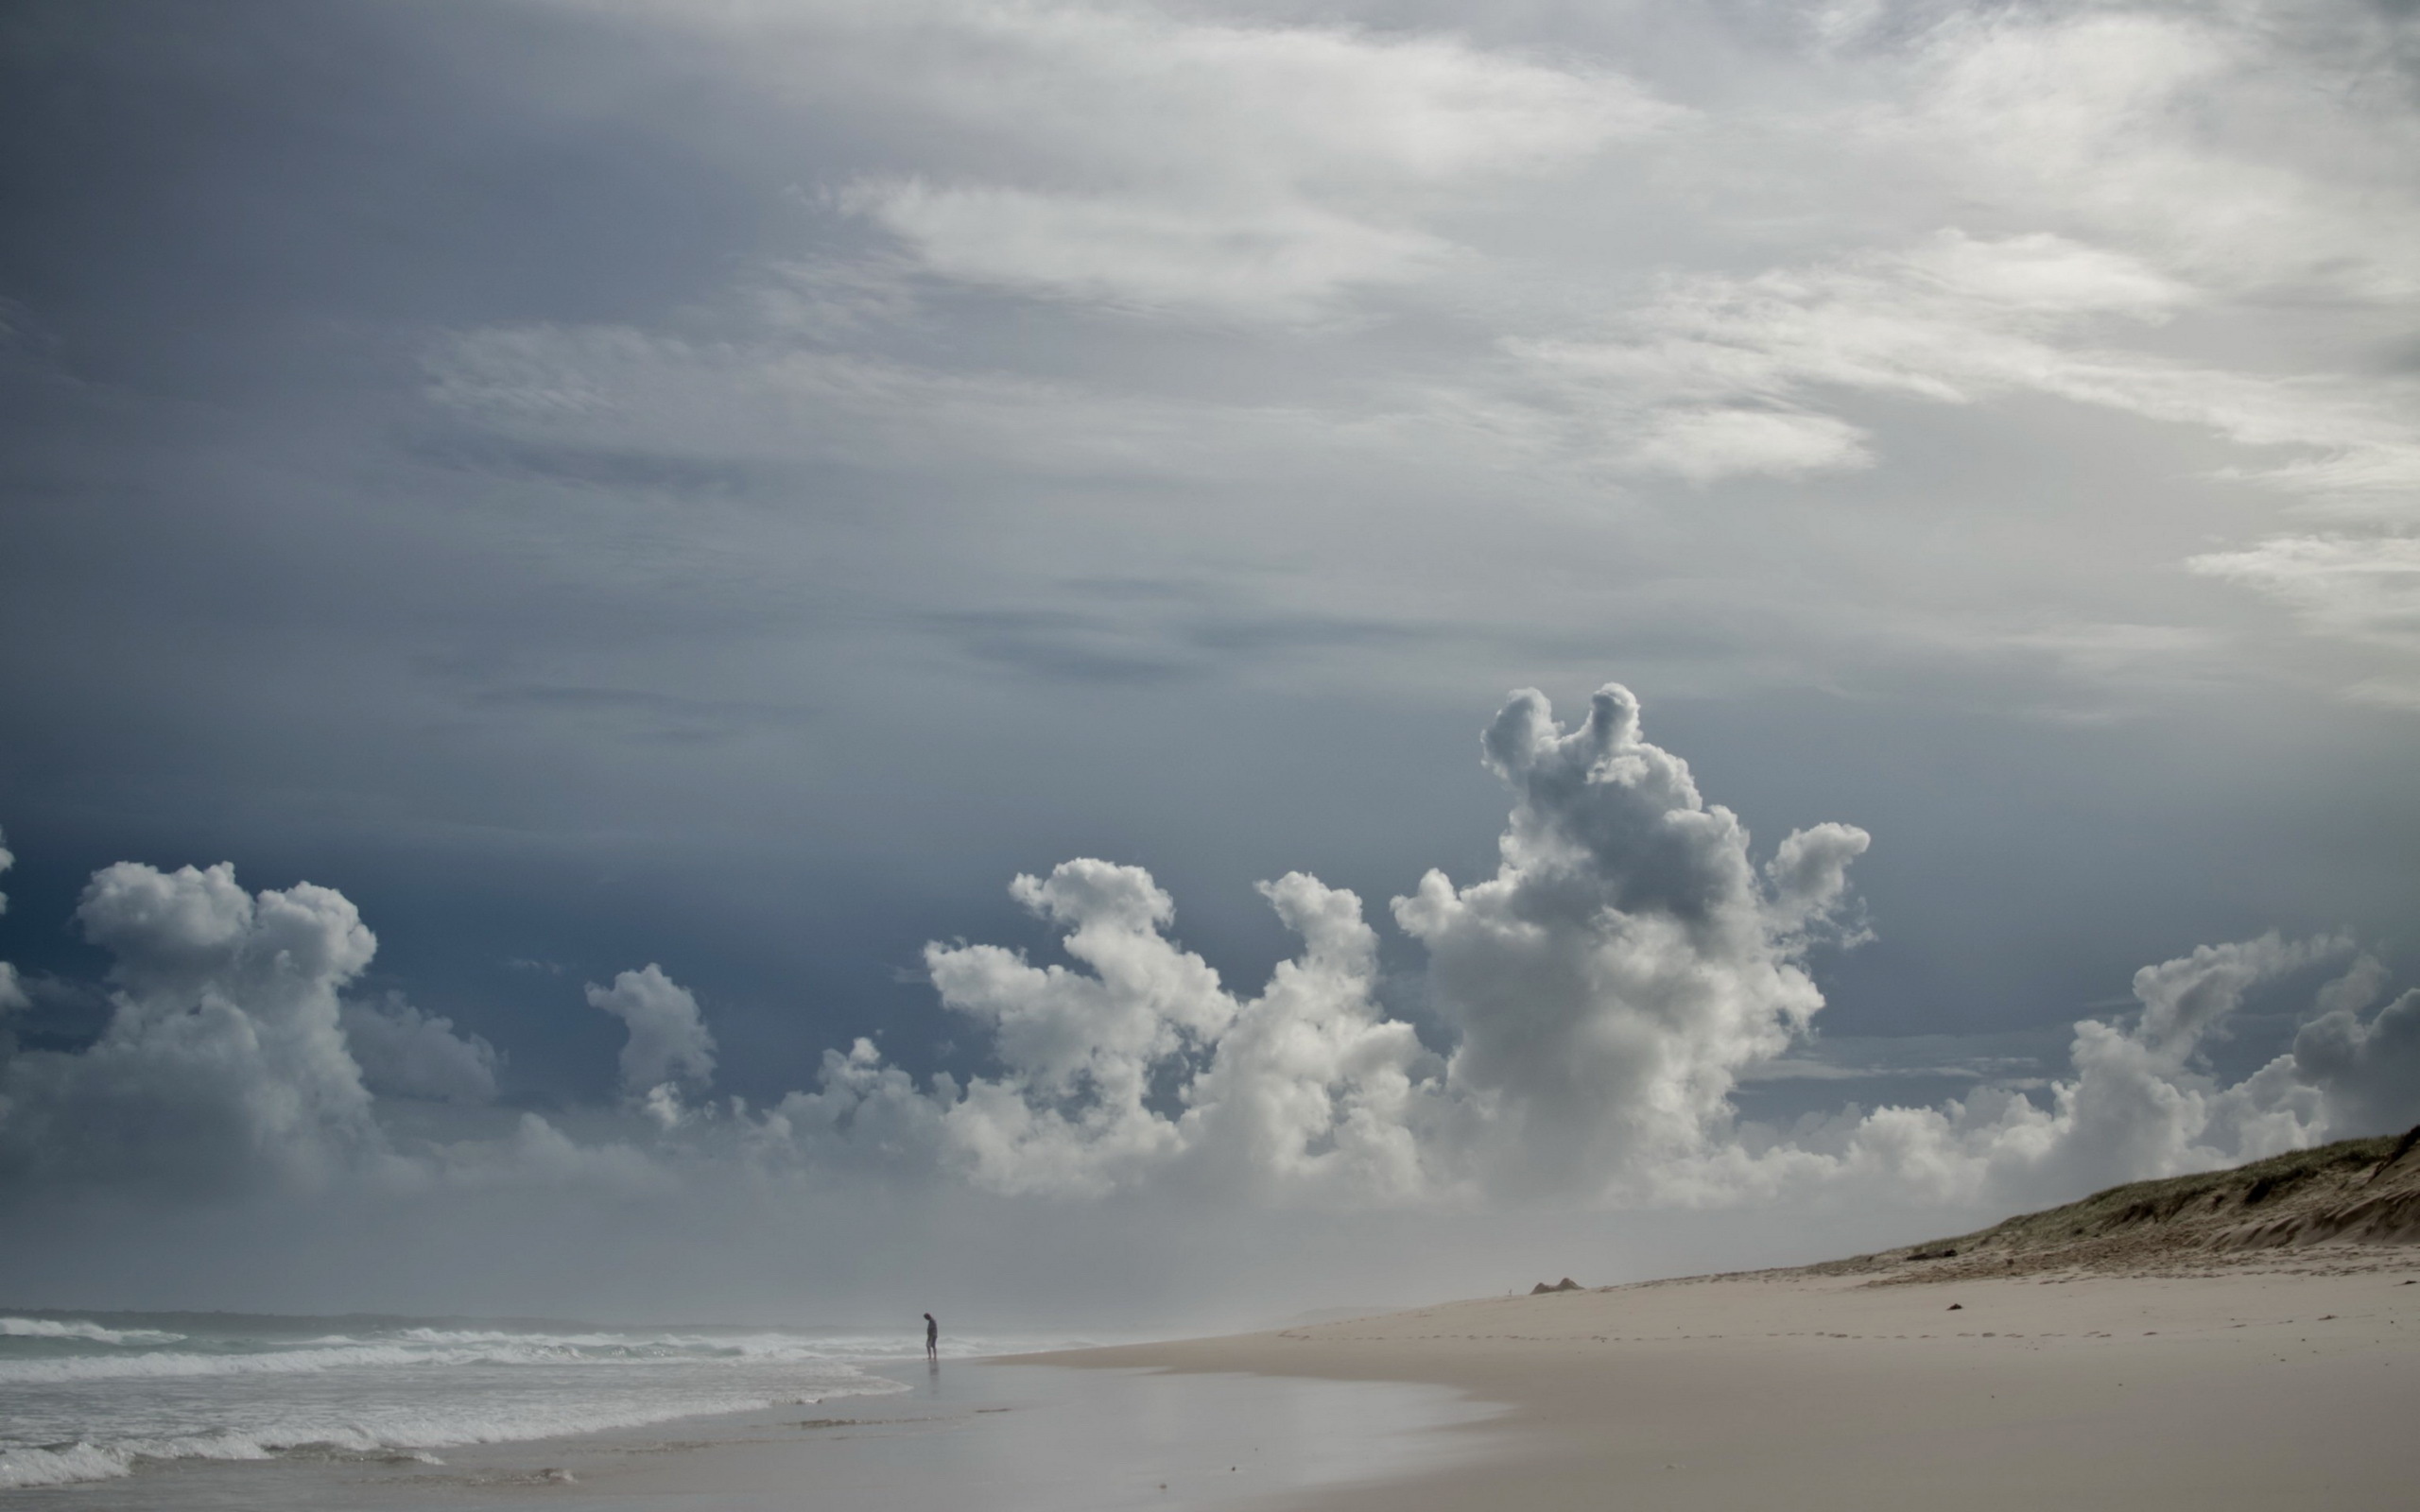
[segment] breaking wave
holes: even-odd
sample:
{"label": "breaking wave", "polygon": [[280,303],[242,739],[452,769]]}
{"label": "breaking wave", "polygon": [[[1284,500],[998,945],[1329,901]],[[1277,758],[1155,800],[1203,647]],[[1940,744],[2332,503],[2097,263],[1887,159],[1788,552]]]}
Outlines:
{"label": "breaking wave", "polygon": [[729,1330],[522,1329],[404,1323],[365,1329],[354,1320],[243,1319],[213,1327],[208,1314],[182,1329],[138,1325],[167,1320],[104,1315],[102,1319],[0,1317],[0,1490],[105,1480],[181,1460],[251,1460],[311,1455],[429,1457],[432,1450],[585,1434],[905,1388],[861,1368],[863,1362],[909,1352],[900,1337]]}
{"label": "breaking wave", "polygon": [[156,1350],[138,1353],[0,1360],[0,1385],[146,1378],[318,1373],[372,1367],[557,1365],[605,1366],[653,1361],[832,1362],[836,1352],[777,1339],[754,1338],[735,1340],[617,1339],[604,1335],[562,1337],[444,1332],[415,1329],[390,1341],[375,1342],[336,1337],[311,1341],[312,1347],[248,1352],[189,1352]]}
{"label": "breaking wave", "polygon": [[180,1342],[185,1335],[169,1332],[145,1329],[112,1330],[87,1321],[28,1318],[17,1316],[0,1316],[0,1337],[84,1341],[111,1345],[155,1345]]}

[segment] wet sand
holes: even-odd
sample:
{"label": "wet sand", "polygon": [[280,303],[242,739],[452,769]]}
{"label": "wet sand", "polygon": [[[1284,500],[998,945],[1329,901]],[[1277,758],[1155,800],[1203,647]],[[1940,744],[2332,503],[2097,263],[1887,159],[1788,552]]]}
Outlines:
{"label": "wet sand", "polygon": [[881,1372],[905,1389],[585,1435],[451,1449],[423,1461],[404,1455],[289,1455],[268,1461],[192,1462],[141,1469],[129,1479],[0,1492],[0,1508],[64,1512],[497,1512],[609,1507],[680,1512],[1130,1512],[1172,1508],[1240,1512],[1325,1486],[1437,1469],[1478,1446],[1452,1427],[1501,1413],[1440,1386],[1208,1374],[1075,1370],[950,1359],[935,1369],[901,1365]]}
{"label": "wet sand", "polygon": [[1781,1272],[1454,1303],[1378,1317],[1249,1335],[1048,1356],[1056,1364],[1438,1383],[1512,1410],[1495,1422],[1437,1430],[1468,1439],[1476,1454],[1446,1467],[1288,1499],[1322,1512],[1791,1507],[2121,1508],[2404,1508],[2419,1500],[2420,1249],[2323,1246],[2197,1274],[2060,1274],[1877,1286],[1862,1277]]}

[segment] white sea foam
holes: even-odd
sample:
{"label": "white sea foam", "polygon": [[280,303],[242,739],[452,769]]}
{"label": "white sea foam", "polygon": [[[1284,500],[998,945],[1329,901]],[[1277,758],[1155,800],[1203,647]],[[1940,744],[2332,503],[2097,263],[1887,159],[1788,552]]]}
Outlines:
{"label": "white sea foam", "polygon": [[790,1402],[821,1400],[833,1396],[880,1394],[906,1389],[889,1382],[865,1377],[814,1398],[686,1395],[629,1403],[526,1403],[502,1411],[483,1411],[475,1407],[383,1414],[373,1427],[320,1416],[301,1416],[282,1426],[247,1432],[0,1449],[0,1489],[116,1478],[130,1473],[136,1462],[186,1459],[258,1460],[293,1451],[326,1450],[357,1454],[419,1452],[475,1444],[507,1443],[648,1426],[686,1418],[752,1411]]}
{"label": "white sea foam", "polygon": [[124,1379],[320,1373],[353,1368],[502,1365],[578,1365],[600,1366],[652,1361],[738,1359],[766,1364],[835,1362],[844,1351],[772,1338],[705,1339],[563,1338],[522,1335],[435,1334],[414,1330],[429,1336],[390,1343],[359,1342],[249,1353],[171,1351],[0,1360],[0,1385]]}
{"label": "white sea foam", "polygon": [[219,1435],[102,1444],[81,1441],[61,1447],[0,1449],[0,1487],[15,1488],[112,1479],[128,1475],[138,1459],[257,1460],[268,1457],[269,1450],[244,1435]]}
{"label": "white sea foam", "polygon": [[23,1360],[0,1360],[0,1385],[110,1380],[315,1373],[360,1367],[530,1363],[562,1358],[562,1352],[539,1348],[435,1350],[379,1345],[354,1345],[346,1347],[282,1350],[249,1354],[207,1354],[178,1352],[150,1352],[120,1356],[80,1356]]}
{"label": "white sea foam", "polygon": [[[590,1351],[629,1356],[720,1355],[804,1360],[860,1358],[890,1351],[858,1347],[870,1341],[819,1337],[813,1340],[779,1333],[709,1335],[667,1332],[645,1334],[598,1332],[562,1334],[412,1328],[396,1331],[393,1340],[444,1347]],[[897,1349],[896,1341],[883,1341]]]}
{"label": "white sea foam", "polygon": [[114,1330],[83,1320],[35,1319],[14,1316],[0,1316],[0,1337],[71,1340],[114,1345],[160,1345],[182,1341],[184,1334],[145,1329]]}
{"label": "white sea foam", "polygon": [[776,1404],[774,1399],[755,1397],[691,1397],[631,1404],[562,1404],[482,1416],[476,1409],[397,1415],[372,1428],[305,1417],[280,1428],[245,1432],[0,1450],[0,1487],[20,1487],[113,1478],[129,1474],[140,1460],[263,1460],[286,1452],[319,1450],[348,1453],[407,1452],[475,1444],[513,1442],[646,1426],[684,1418],[750,1411]]}
{"label": "white sea foam", "polygon": [[0,1331],[0,1490],[117,1478],[149,1462],[258,1459],[288,1454],[418,1454],[451,1446],[556,1437],[906,1388],[860,1370],[850,1359],[904,1353],[896,1339],[841,1339],[770,1332],[558,1330],[554,1332],[431,1325],[324,1332],[263,1319],[229,1321],[227,1332],[190,1335],[95,1322],[9,1318],[23,1327]]}
{"label": "white sea foam", "polygon": [[70,1445],[47,1448],[26,1447],[0,1451],[0,1488],[20,1488],[111,1479],[130,1473],[131,1454],[80,1442]]}

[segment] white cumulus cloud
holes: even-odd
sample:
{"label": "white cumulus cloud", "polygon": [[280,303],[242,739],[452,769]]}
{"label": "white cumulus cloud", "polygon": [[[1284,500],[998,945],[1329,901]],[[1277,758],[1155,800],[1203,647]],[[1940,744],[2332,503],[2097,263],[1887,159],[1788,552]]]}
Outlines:
{"label": "white cumulus cloud", "polygon": [[584,992],[590,1005],[621,1020],[630,1031],[618,1060],[625,1091],[643,1097],[657,1088],[679,1083],[703,1084],[712,1078],[717,1050],[694,995],[668,977],[658,965],[651,963],[641,969],[619,972],[611,988],[589,984]]}
{"label": "white cumulus cloud", "polygon": [[493,1098],[496,1054],[490,1044],[392,996],[377,1005],[350,1002],[340,995],[371,961],[377,943],[352,902],[337,890],[309,884],[249,894],[227,864],[167,872],[127,861],[95,873],[76,914],[87,939],[110,952],[110,1018],[97,1041],[78,1052],[0,1050],[0,1171],[47,1181],[153,1184],[207,1192],[264,1182],[312,1188],[365,1170],[397,1174],[389,1141],[374,1113],[373,1091],[475,1104]]}
{"label": "white cumulus cloud", "polygon": [[370,962],[376,941],[341,893],[307,883],[252,895],[237,885],[230,865],[164,872],[140,863],[118,863],[94,875],[76,914],[87,938],[110,952],[112,1015],[98,1042],[79,1053],[19,1053],[0,1072],[0,1160],[20,1170],[100,1180],[160,1177],[214,1186],[264,1175],[309,1183],[321,1180],[378,1150],[382,1141],[340,1022],[338,991]]}
{"label": "white cumulus cloud", "polygon": [[1666,1175],[1672,1192],[1713,1203],[1840,1186],[2005,1209],[2062,1200],[2117,1182],[2216,1168],[2337,1138],[2381,1132],[2420,1112],[2420,994],[2409,993],[2367,1022],[2360,1015],[2385,978],[2378,962],[2363,956],[2318,994],[2317,1008],[2289,1049],[2237,1083],[2212,1075],[2204,1054],[2257,988],[2353,954],[2352,942],[2338,936],[2293,941],[2273,934],[2212,946],[2138,971],[2132,987],[2139,1010],[2131,1022],[2093,1018],[2074,1024],[2069,1074],[2053,1080],[2040,1098],[1996,1084],[1934,1107],[1892,1107],[1808,1121],[1781,1137],[1753,1137],[1711,1148],[1699,1160],[1675,1162]]}
{"label": "white cumulus cloud", "polygon": [[[1806,957],[1869,936],[1847,877],[1870,837],[1852,824],[1817,823],[1761,851],[1734,812],[1703,798],[1685,760],[1644,738],[1635,696],[1608,683],[1569,728],[1536,690],[1515,692],[1483,733],[1481,756],[1513,796],[1495,873],[1461,885],[1433,870],[1390,909],[1425,959],[1426,1027],[1390,1010],[1381,990],[1378,935],[1357,894],[1293,871],[1259,889],[1301,945],[1248,995],[1174,937],[1175,902],[1143,868],[1082,857],[1011,883],[1014,898],[1054,930],[1064,962],[983,943],[929,944],[924,961],[942,1005],[979,1032],[984,1069],[918,1081],[865,1039],[825,1052],[816,1083],[761,1106],[706,1095],[717,1050],[697,998],[652,963],[585,989],[588,1003],[625,1024],[618,1103],[464,1139],[393,1131],[372,1094],[475,1105],[496,1096],[494,1049],[402,1001],[345,1001],[375,941],[342,894],[310,885],[247,894],[227,866],[170,872],[124,862],[95,874],[77,915],[90,939],[111,951],[113,1014],[101,1040],[82,1051],[0,1054],[0,1172],[75,1185],[167,1179],[203,1188],[372,1173],[391,1192],[583,1186],[638,1194],[701,1179],[859,1176],[1014,1197],[1093,1198],[1138,1189],[1216,1203],[1335,1209],[1655,1204],[1716,1207],[1854,1192],[1879,1201],[1999,1209],[2063,1199],[2111,1182],[2221,1165],[2420,1118],[2420,991],[2379,1004],[2389,973],[2345,936],[2256,938],[2201,947],[2135,973],[2133,1012],[2076,1022],[2063,1075],[1973,1068],[1971,1091],[1934,1105],[1845,1108],[1776,1128],[1740,1117],[1737,1089],[1804,1068],[1824,1004]],[[2281,1054],[2235,1082],[2210,1065],[2256,997],[2328,966],[2337,968]]]}
{"label": "white cumulus cloud", "polygon": [[1428,950],[1431,1000],[1457,1043],[1440,1052],[1376,1002],[1376,938],[1356,896],[1295,872],[1262,889],[1305,947],[1251,1000],[1230,994],[1208,965],[1167,937],[1173,903],[1142,869],[1080,859],[1014,884],[1015,897],[1061,929],[1077,971],[988,945],[928,946],[925,961],[944,1005],[982,1023],[1004,1074],[918,1091],[863,1042],[848,1056],[827,1055],[822,1089],[781,1105],[786,1131],[856,1143],[862,1130],[931,1154],[996,1191],[1098,1192],[1163,1176],[1360,1201],[1469,1200],[1540,1189],[1597,1195],[1643,1182],[1655,1160],[1699,1148],[1729,1116],[1728,1094],[1741,1067],[1780,1054],[1823,1004],[1797,959],[1845,901],[1844,868],[1868,842],[1862,831],[1832,824],[1790,835],[1761,872],[1736,816],[1702,800],[1683,761],[1639,738],[1635,698],[1608,685],[1580,730],[1562,730],[1541,694],[1519,693],[1487,732],[1485,757],[1517,797],[1497,875],[1461,889],[1436,871],[1392,907],[1399,925]]}
{"label": "white cumulus cloud", "polygon": [[1486,759],[1517,795],[1495,877],[1460,889],[1435,870],[1393,908],[1403,929],[1426,947],[1436,1005],[1461,1038],[1452,1060],[1452,1085],[1482,1110],[1487,1165],[1496,1179],[1572,1188],[1635,1177],[1640,1163],[1696,1147],[1727,1115],[1729,1094],[1741,1066],[1779,1055],[1810,1023],[1824,1000],[1796,960],[1806,929],[1841,900],[1843,869],[1868,838],[1844,825],[1791,836],[1775,860],[1778,892],[1759,879],[1745,830],[1731,810],[1703,802],[1685,761],[1640,738],[1636,699],[1615,684],[1596,694],[1587,721],[1565,732],[1540,694],[1516,694],[1486,733]]}

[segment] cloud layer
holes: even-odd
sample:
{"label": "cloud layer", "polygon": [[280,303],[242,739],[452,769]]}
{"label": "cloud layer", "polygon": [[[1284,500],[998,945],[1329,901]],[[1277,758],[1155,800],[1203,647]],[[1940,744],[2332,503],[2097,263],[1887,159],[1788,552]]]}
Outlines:
{"label": "cloud layer", "polygon": [[[26,45],[0,52],[0,780],[17,851],[0,944],[0,1197],[145,1191],[561,1216],[712,1191],[739,1212],[850,1193],[988,1213],[1284,1210],[1292,1234],[1340,1210],[1381,1214],[1527,1203],[1632,1235],[1636,1206],[1687,1202],[1773,1237],[1894,1201],[2010,1203],[2402,1117],[2420,820],[2397,750],[2420,697],[2413,501],[2420,496],[2420,10],[2377,0],[1865,0],[1838,4],[1442,6],[1435,0],[523,0],[484,8],[21,0]],[[163,864],[115,880],[250,911],[205,951],[166,903],[139,927],[78,890],[123,856]],[[1482,749],[1493,779],[1436,751],[1493,691],[1527,686]],[[2209,941],[2207,1015],[2128,974]],[[1612,664],[1652,707],[1574,706]],[[357,902],[386,946],[368,965],[337,917]]]}
{"label": "cloud layer", "polygon": [[[1128,1189],[1234,1206],[1518,1208],[1539,1197],[1602,1208],[1792,1200],[1844,1187],[1882,1200],[1975,1207],[2048,1200],[2123,1179],[2214,1166],[2420,1117],[2420,992],[2377,1009],[2386,971],[2342,936],[2209,945],[2135,973],[2132,1015],[2075,1023],[2067,1075],[2032,1087],[1990,1082],[1941,1106],[1849,1109],[1774,1129],[1739,1117],[1737,1085],[1811,1041],[1824,1003],[1806,957],[1866,938],[1847,881],[1870,836],[1838,822],[1793,832],[1760,858],[1738,816],[1703,798],[1685,760],[1645,739],[1635,696],[1609,683],[1569,729],[1536,691],[1517,692],[1484,731],[1482,755],[1514,799],[1494,876],[1461,885],[1434,869],[1391,905],[1394,923],[1424,954],[1427,1032],[1386,1006],[1375,933],[1357,896],[1296,871],[1260,888],[1301,947],[1249,996],[1172,938],[1174,902],[1143,868],[1081,858],[1013,883],[1011,896],[1054,933],[1066,965],[984,943],[928,944],[924,960],[942,1005],[979,1033],[995,1071],[918,1084],[866,1040],[825,1053],[819,1083],[763,1107],[710,1095],[717,1048],[697,999],[654,963],[585,989],[591,1005],[622,1021],[621,1103],[562,1125],[530,1111],[488,1135],[401,1133],[381,1097],[481,1106],[496,1096],[494,1049],[401,1001],[347,999],[376,943],[343,895],[311,884],[247,894],[226,866],[169,872],[124,862],[95,874],[77,913],[87,937],[110,953],[111,1022],[88,1049],[13,1053],[0,1076],[0,1166],[20,1192],[39,1187],[312,1190],[354,1178],[393,1191],[529,1185],[646,1192],[688,1167],[805,1179],[848,1172],[1018,1197],[1098,1198]],[[2233,1084],[2212,1075],[2204,1056],[2258,991],[2333,964],[2290,1048]]]}
{"label": "cloud layer", "polygon": [[[833,190],[835,204],[890,233],[916,266],[942,279],[1156,318],[1297,322],[1330,315],[1340,293],[1423,279],[1462,251],[1431,226],[1438,209],[1476,184],[1567,166],[1608,140],[1645,134],[1677,114],[1619,76],[1513,58],[1444,37],[1224,20],[1115,5],[895,6],[806,3],[760,13],[737,29],[752,48],[774,42],[779,67],[837,45],[882,71],[889,109],[925,115],[934,166],[923,173],[867,174]],[[683,6],[640,8],[673,26],[730,26]]]}
{"label": "cloud layer", "polygon": [[[1695,534],[1668,494],[1862,473],[1944,515],[1936,483],[1900,480],[1956,408],[2091,453],[2114,418],[2137,445],[2181,443],[2196,458],[2162,486],[2204,507],[2126,501],[2137,571],[2236,583],[2290,610],[2329,691],[2389,708],[2415,701],[2407,562],[2420,453],[2409,364],[2388,350],[2420,290],[2420,206],[2403,171],[2420,129],[2400,85],[2413,52],[2409,21],[2361,4],[1875,6],[1706,23],[1699,43],[1747,81],[1789,60],[1776,101],[1731,99],[1622,32],[1596,48],[1484,44],[1404,25],[1284,22],[1098,4],[877,8],[823,0],[717,10],[620,0],[571,9],[660,29],[747,78],[791,130],[813,137],[834,111],[887,144],[880,166],[798,165],[799,192],[849,230],[811,255],[761,254],[681,317],[649,322],[495,322],[446,332],[426,350],[432,398],[461,420],[528,449],[762,467],[830,465],[1063,487],[1110,480],[1228,492],[1296,487],[1341,524],[1406,490],[1519,499],[1546,517],[1651,501],[1668,530]],[[2123,648],[2051,659],[2063,678],[2089,683],[2160,664],[2232,679],[2246,668],[2197,654],[2225,638],[2204,624],[2168,624],[2073,563],[2041,559],[2063,592],[2107,601],[2057,626],[1992,624],[1993,594],[1891,616],[1809,595],[1795,560],[1759,564],[1717,532],[1730,573],[1788,580],[1789,610],[1858,649],[1975,658],[2131,630]],[[1912,544],[1891,521],[1834,569],[1855,580]],[[2029,498],[2048,530],[2100,531],[2100,504]],[[2163,614],[2232,623],[2259,611],[2186,596]],[[1910,564],[1911,602],[1930,571],[1993,576],[1966,560]],[[1053,332],[1059,347],[997,338],[996,322]],[[2292,343],[2271,331],[2284,306],[2308,312]]]}

